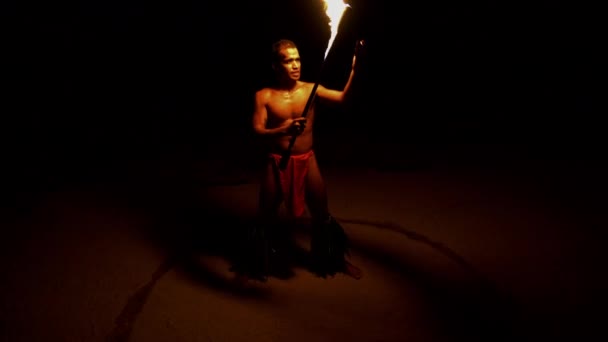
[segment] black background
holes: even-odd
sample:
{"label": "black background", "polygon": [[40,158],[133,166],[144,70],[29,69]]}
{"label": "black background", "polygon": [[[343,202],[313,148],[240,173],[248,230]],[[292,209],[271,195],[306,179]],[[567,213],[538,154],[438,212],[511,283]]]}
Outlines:
{"label": "black background", "polygon": [[523,151],[535,150],[552,157],[597,156],[604,132],[597,115],[599,92],[594,83],[598,68],[597,11],[590,7],[558,1],[515,2],[499,1],[445,1],[401,2],[353,0],[327,58],[323,57],[330,34],[321,1],[176,2],[106,1],[62,3],[4,3],[2,13],[4,38],[4,161],[18,170],[88,162],[105,162],[172,155],[200,158],[225,154],[250,155],[251,149],[250,117],[252,93],[270,79],[268,52],[271,41],[285,37],[298,42],[304,65],[303,78],[310,81],[321,80],[325,85],[341,87],[347,75],[355,39],[366,39],[366,55],[361,58],[361,80],[348,110],[337,110],[319,118],[318,139],[331,151],[347,146],[354,150],[394,149],[390,158],[399,159],[399,146],[409,146],[409,150],[434,146],[502,144]]}

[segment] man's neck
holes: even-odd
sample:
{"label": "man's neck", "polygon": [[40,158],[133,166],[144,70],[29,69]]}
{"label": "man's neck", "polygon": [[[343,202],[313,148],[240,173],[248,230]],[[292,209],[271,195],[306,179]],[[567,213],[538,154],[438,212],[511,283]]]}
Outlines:
{"label": "man's neck", "polygon": [[279,82],[278,85],[277,89],[282,91],[286,91],[291,92],[297,90],[297,89],[299,86],[299,84],[297,80],[292,80],[291,79],[281,82]]}

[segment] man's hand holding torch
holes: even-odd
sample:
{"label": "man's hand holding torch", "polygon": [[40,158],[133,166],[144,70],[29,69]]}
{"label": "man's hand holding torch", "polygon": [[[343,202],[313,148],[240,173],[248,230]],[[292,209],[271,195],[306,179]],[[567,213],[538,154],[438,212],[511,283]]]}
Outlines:
{"label": "man's hand holding torch", "polygon": [[284,125],[286,134],[292,136],[298,136],[302,134],[306,127],[306,117],[296,117],[298,118],[289,119],[285,121]]}

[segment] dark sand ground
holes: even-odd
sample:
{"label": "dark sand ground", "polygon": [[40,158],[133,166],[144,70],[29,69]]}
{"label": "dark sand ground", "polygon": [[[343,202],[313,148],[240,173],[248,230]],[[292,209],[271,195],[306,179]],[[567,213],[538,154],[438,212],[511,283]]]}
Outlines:
{"label": "dark sand ground", "polygon": [[[229,270],[234,238],[249,224],[255,210],[257,185],[253,171],[206,160],[131,160],[95,170],[75,181],[57,181],[51,177],[32,186],[24,175],[11,189],[0,218],[2,228],[0,302],[0,340],[9,342],[60,341],[518,341],[592,341],[604,336],[602,299],[607,285],[605,261],[606,168],[603,161],[571,158],[517,158],[490,163],[457,155],[449,158],[445,155],[384,167],[323,162],[332,210],[350,237],[353,246],[350,260],[362,268],[365,277],[357,281],[342,274],[327,279],[317,278],[301,264],[293,263],[294,276],[288,279],[271,278],[265,283],[254,282],[243,288],[236,286]],[[305,256],[309,237],[305,222],[294,230],[294,238]]]}

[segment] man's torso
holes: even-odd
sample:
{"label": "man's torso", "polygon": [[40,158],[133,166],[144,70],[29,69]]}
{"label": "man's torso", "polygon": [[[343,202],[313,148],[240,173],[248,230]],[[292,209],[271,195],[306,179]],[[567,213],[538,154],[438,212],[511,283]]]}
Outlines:
{"label": "man's torso", "polygon": [[[286,120],[303,116],[305,107],[311,93],[313,84],[309,83],[301,82],[299,87],[294,92],[290,93],[284,91],[268,88],[269,96],[266,105],[267,113],[268,117],[267,122],[267,128],[272,128],[280,126]],[[306,116],[307,121],[305,130],[296,139],[292,148],[293,155],[309,152],[312,148],[312,132],[314,116],[314,105],[311,105]],[[279,153],[287,149],[292,136],[282,136],[270,142],[270,152]]]}

